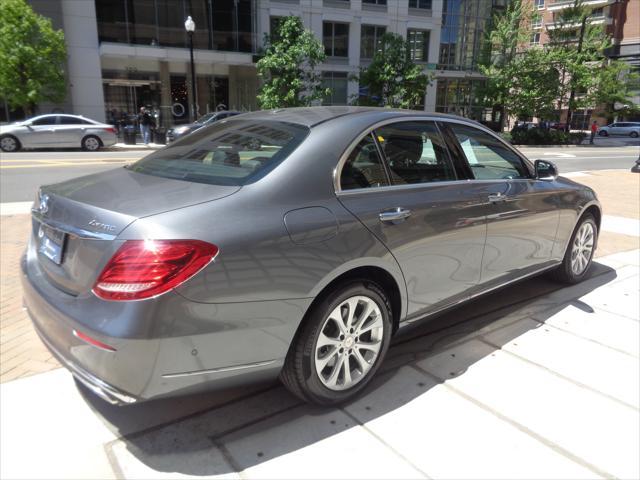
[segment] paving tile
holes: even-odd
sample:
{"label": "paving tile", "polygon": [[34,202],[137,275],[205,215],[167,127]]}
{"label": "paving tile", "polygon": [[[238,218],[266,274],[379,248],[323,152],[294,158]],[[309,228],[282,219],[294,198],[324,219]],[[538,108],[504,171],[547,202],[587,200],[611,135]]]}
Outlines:
{"label": "paving tile", "polygon": [[529,327],[525,333],[518,336],[509,330],[523,331],[522,326],[516,324],[490,333],[484,336],[491,344],[498,346],[503,350],[547,368],[550,370],[635,407],[640,408],[640,366],[638,358],[559,330],[547,326],[530,319],[520,321]]}
{"label": "paving tile", "polygon": [[[640,444],[638,428],[640,421],[638,410],[623,405],[554,375],[546,370],[518,359],[504,352],[496,351],[479,341],[472,341],[417,363],[420,367],[440,378],[446,379],[447,384],[556,445],[562,450],[591,465],[595,471],[621,478],[638,478],[640,474],[638,455]],[[619,377],[624,382],[630,379]]]}
{"label": "paving tile", "polygon": [[625,317],[590,307],[582,302],[578,301],[565,306],[559,311],[550,316],[546,316],[544,312],[532,315],[533,319],[543,322],[548,326],[564,330],[586,339],[600,343],[635,356],[640,356],[640,323]]}
{"label": "paving tile", "polygon": [[497,479],[535,478],[539,479],[582,478],[594,478],[593,472],[566,457],[505,421],[450,390],[445,384],[438,383],[432,378],[409,367],[405,367],[387,378],[378,380],[368,395],[345,407],[345,410],[362,422],[373,432],[396,449],[431,478],[446,479],[484,478]]}
{"label": "paving tile", "polygon": [[305,406],[290,411],[233,433],[220,439],[235,464],[245,478],[340,478],[372,479],[377,478],[424,478],[423,475],[387,446],[340,410],[313,409]]}

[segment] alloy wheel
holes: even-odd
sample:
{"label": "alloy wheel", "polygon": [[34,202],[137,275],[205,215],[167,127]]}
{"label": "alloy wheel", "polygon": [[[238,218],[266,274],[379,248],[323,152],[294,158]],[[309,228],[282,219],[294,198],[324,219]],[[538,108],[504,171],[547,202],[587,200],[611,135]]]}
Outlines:
{"label": "alloy wheel", "polygon": [[17,150],[17,143],[15,139],[11,137],[5,137],[0,140],[0,146],[3,151],[8,152],[12,152]]}
{"label": "alloy wheel", "polygon": [[340,303],[331,313],[322,325],[314,350],[315,367],[317,374],[323,385],[329,389],[337,391],[349,389],[364,379],[378,357],[382,344],[384,329],[384,325],[380,308],[374,300],[365,296],[353,296]]}
{"label": "alloy wheel", "polygon": [[585,222],[581,226],[576,235],[573,243],[571,255],[571,264],[572,272],[576,275],[582,275],[588,266],[592,256],[594,247],[595,233],[593,225],[589,222]]}
{"label": "alloy wheel", "polygon": [[85,148],[90,151],[94,151],[99,149],[100,145],[99,141],[95,138],[94,137],[90,137],[86,139],[85,138],[84,144]]}

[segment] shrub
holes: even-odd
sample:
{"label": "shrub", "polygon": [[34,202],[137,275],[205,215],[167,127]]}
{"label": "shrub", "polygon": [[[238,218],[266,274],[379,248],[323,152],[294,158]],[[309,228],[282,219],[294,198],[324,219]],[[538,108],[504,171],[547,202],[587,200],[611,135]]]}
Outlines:
{"label": "shrub", "polygon": [[511,132],[511,143],[519,145],[559,145],[580,144],[586,135],[583,132],[569,133],[557,130],[546,130],[538,128],[525,129],[521,128],[514,128]]}

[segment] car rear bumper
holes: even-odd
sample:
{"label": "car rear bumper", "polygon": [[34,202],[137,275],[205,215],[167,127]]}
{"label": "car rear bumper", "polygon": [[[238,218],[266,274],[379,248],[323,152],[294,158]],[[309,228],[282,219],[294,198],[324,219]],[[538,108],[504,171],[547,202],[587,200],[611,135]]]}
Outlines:
{"label": "car rear bumper", "polygon": [[[97,395],[110,403],[121,404],[165,396],[238,386],[257,381],[276,379],[284,362],[290,343],[311,299],[230,304],[196,304],[174,292],[161,297],[166,300],[153,316],[154,323],[165,325],[163,314],[171,317],[175,330],[166,331],[161,335],[149,334],[149,338],[122,338],[110,333],[108,324],[120,324],[129,320],[114,313],[113,317],[92,311],[96,318],[77,318],[78,312],[72,308],[83,300],[60,291],[47,280],[39,268],[34,253],[26,253],[21,262],[24,303],[36,330],[53,355],[81,382]],[[74,331],[83,333],[98,341],[113,347],[116,351],[108,351],[88,343],[75,335]]]}

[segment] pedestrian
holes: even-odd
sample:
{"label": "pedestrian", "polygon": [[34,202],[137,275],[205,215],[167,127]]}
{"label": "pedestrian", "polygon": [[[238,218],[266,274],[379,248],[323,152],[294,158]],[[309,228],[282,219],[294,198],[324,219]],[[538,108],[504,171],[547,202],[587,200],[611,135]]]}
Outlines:
{"label": "pedestrian", "polygon": [[591,125],[590,144],[594,144],[594,139],[598,130],[598,126],[596,121],[593,121],[592,125]]}
{"label": "pedestrian", "polygon": [[140,126],[140,130],[142,135],[144,144],[149,146],[150,138],[150,131],[153,121],[151,115],[147,112],[144,106],[140,108],[140,112],[138,116],[138,122]]}

